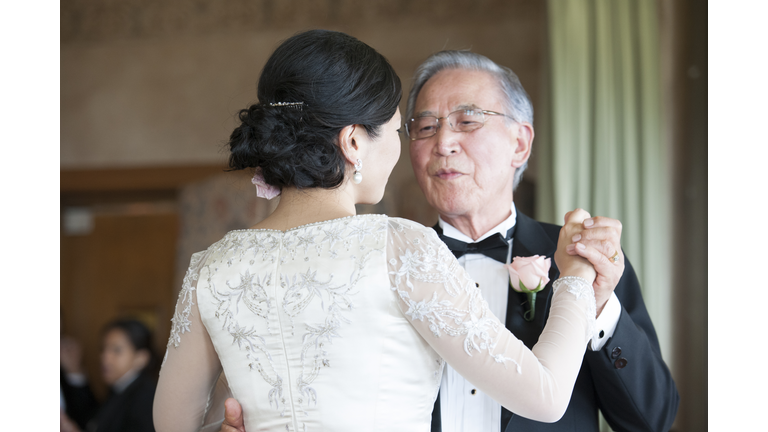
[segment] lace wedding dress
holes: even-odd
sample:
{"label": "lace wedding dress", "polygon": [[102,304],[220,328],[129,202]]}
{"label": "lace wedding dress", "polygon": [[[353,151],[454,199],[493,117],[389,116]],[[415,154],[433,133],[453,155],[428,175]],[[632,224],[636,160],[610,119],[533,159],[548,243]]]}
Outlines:
{"label": "lace wedding dress", "polygon": [[298,227],[285,232],[269,230],[233,230],[205,251],[194,254],[180,293],[155,400],[155,421],[158,432],[200,430],[212,390],[223,367],[232,395],[242,404],[246,431],[427,431],[445,360],[480,389],[517,414],[543,421],[554,421],[567,405],[594,322],[594,295],[591,286],[578,277],[557,280],[548,325],[531,352],[490,313],[477,288],[433,230],[410,221],[378,215],[360,215]]}

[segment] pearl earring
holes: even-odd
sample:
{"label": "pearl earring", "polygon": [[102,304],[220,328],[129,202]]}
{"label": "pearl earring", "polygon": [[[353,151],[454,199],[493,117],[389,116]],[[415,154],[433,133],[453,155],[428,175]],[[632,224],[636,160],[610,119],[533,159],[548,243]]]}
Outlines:
{"label": "pearl earring", "polygon": [[355,168],[355,172],[352,178],[352,181],[356,184],[360,184],[362,181],[362,175],[360,172],[362,168],[362,163],[360,159],[357,159],[357,161],[354,166]]}

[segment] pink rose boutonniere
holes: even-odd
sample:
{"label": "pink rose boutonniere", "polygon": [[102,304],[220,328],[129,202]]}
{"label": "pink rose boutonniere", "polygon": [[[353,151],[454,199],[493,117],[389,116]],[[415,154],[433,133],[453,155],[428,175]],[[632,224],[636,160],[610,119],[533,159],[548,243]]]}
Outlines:
{"label": "pink rose boutonniere", "polygon": [[524,318],[528,321],[533,321],[535,314],[535,307],[536,293],[542,290],[550,280],[548,275],[551,265],[551,259],[537,255],[529,257],[515,257],[511,264],[504,265],[509,270],[510,278],[510,285],[515,291],[526,293],[528,298],[528,311],[524,314]]}
{"label": "pink rose boutonniere", "polygon": [[256,186],[257,192],[257,196],[270,200],[275,197],[281,194],[281,190],[274,186],[267,184],[264,179],[261,168],[257,168],[254,175],[252,179],[252,183]]}

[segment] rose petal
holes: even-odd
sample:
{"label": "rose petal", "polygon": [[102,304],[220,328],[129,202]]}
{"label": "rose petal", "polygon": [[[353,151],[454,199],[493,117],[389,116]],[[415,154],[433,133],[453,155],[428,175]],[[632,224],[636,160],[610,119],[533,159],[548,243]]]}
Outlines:
{"label": "rose petal", "polygon": [[541,256],[536,255],[529,257],[515,257],[511,264],[507,266],[510,276],[510,282],[513,289],[519,291],[519,281],[521,281],[526,289],[531,290],[541,289],[549,283],[548,273],[551,266],[551,259]]}
{"label": "rose petal", "polygon": [[261,168],[257,168],[252,179],[252,183],[256,186],[257,192],[257,196],[270,200],[277,196],[281,194],[280,188],[267,184],[264,179],[262,173]]}
{"label": "rose petal", "polygon": [[520,288],[519,287],[519,282],[520,280],[519,275],[516,270],[512,267],[512,264],[507,264],[509,265],[505,265],[505,267],[508,271],[510,276],[510,284],[512,288],[516,291],[521,292]]}

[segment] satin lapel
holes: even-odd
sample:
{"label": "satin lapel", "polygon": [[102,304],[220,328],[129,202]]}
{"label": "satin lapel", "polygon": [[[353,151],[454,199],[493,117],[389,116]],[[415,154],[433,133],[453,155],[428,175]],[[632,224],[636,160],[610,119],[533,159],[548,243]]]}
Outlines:
{"label": "satin lapel", "polygon": [[530,348],[536,343],[545,323],[548,313],[548,307],[552,291],[552,284],[559,274],[554,261],[554,254],[557,246],[543,229],[539,223],[518,211],[517,215],[512,257],[539,255],[549,257],[552,263],[549,274],[550,281],[543,290],[537,293],[535,319],[530,322],[526,321],[523,316],[527,307],[527,300],[526,295],[509,289],[506,326],[510,331]]}

